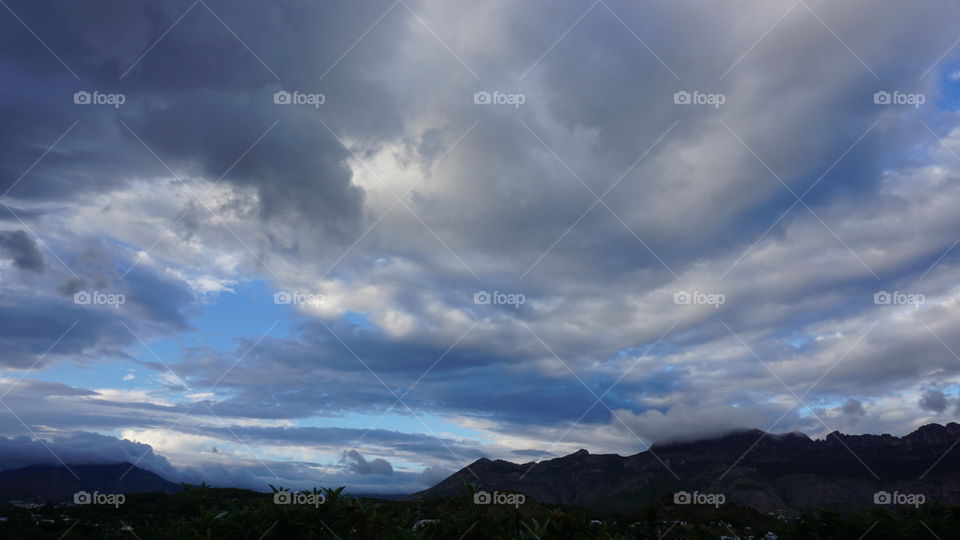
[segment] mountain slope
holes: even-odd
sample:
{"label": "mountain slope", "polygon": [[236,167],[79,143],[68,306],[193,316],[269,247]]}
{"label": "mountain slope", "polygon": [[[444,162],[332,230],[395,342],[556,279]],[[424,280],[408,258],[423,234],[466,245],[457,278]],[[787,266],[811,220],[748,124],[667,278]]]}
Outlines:
{"label": "mountain slope", "polygon": [[536,463],[516,464],[500,460],[481,459],[454,474],[433,487],[410,496],[415,499],[455,495],[461,492],[466,481],[485,491],[519,491],[542,502],[575,504],[599,510],[629,511],[678,491],[724,494],[727,502],[750,506],[764,512],[795,512],[805,507],[828,507],[851,510],[871,506],[876,492],[924,493],[927,501],[960,505],[960,448],[952,451],[960,436],[960,425],[952,423],[945,426],[931,423],[904,437],[885,435],[846,435],[834,432],[822,440],[813,440],[802,434],[773,435],[754,430],[735,432],[719,438],[687,443],[659,445],[633,456],[593,455],[584,450],[563,457]]}
{"label": "mountain slope", "polygon": [[17,500],[35,502],[73,502],[74,493],[79,491],[107,493],[118,493],[159,492],[174,493],[180,490],[179,486],[153,473],[124,463],[97,465],[70,465],[70,468],[41,465],[34,465],[12,470],[0,471],[0,501]]}

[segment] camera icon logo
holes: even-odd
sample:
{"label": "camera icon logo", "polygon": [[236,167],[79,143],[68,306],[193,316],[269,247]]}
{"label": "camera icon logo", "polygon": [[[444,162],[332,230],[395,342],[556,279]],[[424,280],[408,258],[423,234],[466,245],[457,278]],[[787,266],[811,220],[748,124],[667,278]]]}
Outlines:
{"label": "camera icon logo", "polygon": [[284,105],[292,103],[291,93],[283,90],[281,90],[274,93],[273,98],[273,103]]}
{"label": "camera icon logo", "polygon": [[92,300],[92,296],[90,292],[86,291],[79,291],[74,294],[74,303],[78,305],[87,305],[91,304]]}
{"label": "camera icon logo", "polygon": [[686,505],[691,504],[692,500],[690,493],[684,491],[674,492],[674,504],[681,505]]}
{"label": "camera icon logo", "polygon": [[884,291],[880,291],[874,294],[874,303],[878,305],[890,305],[892,302],[892,296],[890,292]]}
{"label": "camera icon logo", "polygon": [[486,291],[479,291],[474,293],[473,298],[474,304],[481,305],[489,305],[492,301],[492,297],[490,293]]}
{"label": "camera icon logo", "polygon": [[885,105],[891,103],[891,94],[886,91],[879,91],[874,94],[874,104]]}
{"label": "camera icon logo", "polygon": [[691,304],[692,300],[692,294],[688,291],[679,291],[674,294],[674,303],[678,305],[687,305]]}
{"label": "camera icon logo", "polygon": [[91,494],[85,491],[80,491],[75,493],[73,499],[75,504],[79,505],[83,505],[90,504],[92,500]]}
{"label": "camera icon logo", "polygon": [[490,493],[485,491],[479,491],[474,494],[474,504],[481,504],[486,505],[492,503],[492,497]]}
{"label": "camera icon logo", "polygon": [[73,94],[73,100],[74,104],[85,105],[91,103],[91,94],[86,91],[79,91]]}
{"label": "camera icon logo", "polygon": [[483,105],[492,104],[492,96],[490,92],[484,91],[479,91],[474,94],[474,104]]}
{"label": "camera icon logo", "polygon": [[892,497],[890,493],[885,491],[881,491],[874,494],[874,504],[884,504],[884,505],[892,503]]}
{"label": "camera icon logo", "polygon": [[292,500],[292,494],[288,491],[278,491],[274,493],[274,503],[286,505],[287,504],[291,504]]}
{"label": "camera icon logo", "polygon": [[683,105],[691,103],[691,94],[686,91],[679,91],[674,94],[673,98],[674,104],[683,104]]}
{"label": "camera icon logo", "polygon": [[291,304],[293,300],[293,296],[290,292],[284,291],[280,291],[274,294],[274,304]]}

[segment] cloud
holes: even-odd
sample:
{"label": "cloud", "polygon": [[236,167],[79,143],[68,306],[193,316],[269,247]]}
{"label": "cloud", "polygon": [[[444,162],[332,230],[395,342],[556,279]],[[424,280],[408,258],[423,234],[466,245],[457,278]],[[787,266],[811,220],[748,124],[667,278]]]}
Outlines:
{"label": "cloud", "polygon": [[355,450],[347,450],[342,453],[341,462],[345,463],[349,470],[355,473],[365,475],[369,474],[378,475],[392,475],[394,471],[392,465],[387,461],[381,458],[377,458],[367,461],[360,453]]}
{"label": "cloud", "polygon": [[923,393],[919,402],[920,409],[928,410],[937,413],[942,413],[947,409],[949,405],[947,397],[941,390],[930,389]]}
{"label": "cloud", "polygon": [[[8,120],[0,134],[4,149],[4,171],[11,197],[26,201],[70,200],[85,192],[103,194],[141,177],[197,176],[255,190],[262,219],[295,220],[339,235],[352,230],[361,216],[364,193],[351,183],[347,149],[323,125],[335,121],[320,110],[274,104],[273,93],[280,90],[326,93],[332,109],[354,118],[354,125],[378,130],[391,129],[386,83],[373,84],[363,81],[367,69],[384,64],[388,59],[361,47],[353,55],[368,60],[367,64],[344,63],[320,84],[319,77],[341,52],[335,52],[354,27],[372,21],[390,5],[383,1],[361,6],[322,6],[303,1],[275,7],[247,1],[189,10],[171,1],[148,7],[102,0],[84,7],[61,1],[54,12],[44,12],[25,2],[11,7],[70,68],[50,59],[48,51],[25,48],[8,65],[11,84],[18,92],[0,94],[0,109]],[[71,97],[77,91],[124,95],[122,106],[76,105]],[[385,47],[397,35],[400,19],[386,19],[367,42]],[[4,46],[19,47],[24,29],[13,17],[3,21]],[[39,154],[44,152],[43,167],[29,167]],[[109,17],[89,17],[91,10],[111,13]],[[379,108],[366,105],[370,99],[381,101]],[[77,71],[84,73],[80,80],[70,78]],[[165,32],[176,22],[178,32]],[[30,177],[15,182],[28,169]],[[108,45],[101,36],[113,35]],[[212,32],[209,22],[219,23]]]}
{"label": "cloud", "polygon": [[739,411],[732,406],[707,412],[699,408],[676,406],[665,412],[648,410],[638,415],[628,410],[614,411],[618,418],[629,430],[635,433],[649,445],[655,443],[684,442],[718,436],[737,430],[752,428],[760,424],[762,417],[754,411]]}
{"label": "cloud", "polygon": [[844,403],[840,410],[845,414],[850,415],[858,415],[862,416],[866,414],[866,412],[861,401],[851,398]]}
{"label": "cloud", "polygon": [[[230,462],[213,460],[175,467],[166,458],[155,453],[150,445],[88,432],[76,432],[42,441],[24,436],[10,438],[0,437],[0,470],[9,470],[34,465],[62,466],[61,460],[68,465],[130,463],[159,475],[169,481],[195,483],[205,482],[218,487],[240,487],[263,492],[268,491],[267,483],[279,484],[296,489],[347,485],[349,493],[411,493],[433,483],[424,483],[425,478],[431,482],[445,471],[434,469],[423,473],[395,472],[388,462],[379,458],[367,462],[359,453],[346,458],[349,462],[346,472],[328,472],[322,464],[234,460]],[[368,475],[378,475],[377,481],[367,482],[362,479]]]}
{"label": "cloud", "polygon": [[178,477],[178,473],[164,457],[156,455],[150,446],[94,433],[77,432],[69,435],[55,437],[44,442],[24,436],[12,438],[0,437],[0,469],[7,470],[38,464],[56,466],[76,464],[108,464],[126,462],[155,473],[169,480]]}
{"label": "cloud", "polygon": [[0,298],[0,340],[6,352],[0,363],[9,366],[29,366],[35,362],[40,366],[68,357],[90,361],[126,356],[123,348],[142,340],[191,329],[183,313],[192,301],[192,295],[183,283],[143,268],[134,269],[121,280],[114,271],[103,273],[95,269],[77,266],[83,277],[71,278],[60,284],[58,276],[45,276],[38,293],[24,290],[8,290]]}
{"label": "cloud", "polygon": [[[835,429],[905,433],[947,408],[945,395],[925,381],[960,382],[953,350],[960,350],[956,243],[960,139],[956,113],[940,105],[956,51],[921,76],[954,40],[959,5],[810,1],[783,16],[783,6],[753,1],[736,8],[685,1],[642,7],[614,0],[593,7],[553,2],[290,2],[271,4],[245,1],[204,5],[178,2],[10,3],[12,9],[62,59],[67,69],[13,17],[0,17],[7,81],[0,91],[0,190],[8,190],[0,221],[28,223],[38,237],[19,231],[0,232],[0,253],[13,264],[0,289],[0,340],[7,369],[89,367],[113,382],[136,362],[138,388],[89,388],[24,379],[8,397],[27,423],[55,430],[128,430],[152,434],[185,413],[169,445],[220,450],[184,461],[192,479],[222,478],[260,488],[273,477],[254,458],[230,450],[231,431],[279,456],[269,467],[289,474],[369,482],[392,469],[391,488],[416,485],[483,455],[528,459],[569,447],[634,454],[651,441],[692,439],[746,427],[825,432]],[[370,431],[371,445],[342,453],[364,431],[335,425],[399,410],[454,421],[459,433],[422,434],[397,415],[384,417],[398,425]],[[918,92],[931,98],[920,108],[876,105],[876,91]],[[73,104],[72,95],[80,90],[124,94],[121,107]],[[273,103],[280,90],[324,94],[322,107]],[[477,91],[524,94],[521,107],[474,104]],[[673,103],[679,91],[724,94],[720,108]],[[478,290],[524,294],[521,306],[473,303]],[[74,294],[93,291],[125,296],[118,307],[77,304]],[[277,307],[268,297],[281,290],[317,295],[321,302]],[[724,295],[723,304],[675,303],[681,291]],[[919,306],[874,301],[883,291],[924,295]],[[305,461],[321,448],[330,464]]]}
{"label": "cloud", "polygon": [[35,272],[42,272],[44,268],[44,261],[34,239],[21,230],[14,231],[0,231],[0,253],[6,254],[7,258],[12,259],[14,265],[20,269]]}

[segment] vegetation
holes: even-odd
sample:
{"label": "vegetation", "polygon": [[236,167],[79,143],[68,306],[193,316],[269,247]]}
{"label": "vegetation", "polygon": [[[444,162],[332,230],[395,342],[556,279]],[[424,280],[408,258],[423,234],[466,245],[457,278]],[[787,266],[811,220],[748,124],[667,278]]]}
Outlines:
{"label": "vegetation", "polygon": [[[748,508],[728,504],[717,508],[701,506],[676,506],[666,501],[651,504],[631,514],[595,514],[579,508],[559,505],[542,505],[527,499],[523,505],[475,504],[473,490],[468,486],[460,497],[418,502],[394,501],[350,497],[340,488],[301,492],[300,502],[275,503],[276,496],[288,493],[281,487],[272,487],[273,493],[184,485],[181,494],[130,494],[119,508],[102,505],[51,505],[30,509],[0,505],[0,538],[65,539],[258,539],[263,538],[418,539],[577,538],[618,539],[716,539],[722,536],[761,539],[771,530],[782,540],[847,540],[864,536],[872,540],[912,538],[952,538],[960,528],[960,508],[932,505],[891,511],[879,508],[855,514],[842,514],[830,511],[806,511],[790,519],[765,515]],[[323,501],[316,504],[302,504],[303,500]]]}

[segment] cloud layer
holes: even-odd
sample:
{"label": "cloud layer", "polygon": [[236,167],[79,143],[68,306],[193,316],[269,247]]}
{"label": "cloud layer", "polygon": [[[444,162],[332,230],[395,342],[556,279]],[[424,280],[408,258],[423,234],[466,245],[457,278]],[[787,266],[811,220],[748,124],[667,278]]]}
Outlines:
{"label": "cloud layer", "polygon": [[345,482],[368,491],[415,489],[481,456],[527,461],[578,449],[632,455],[656,441],[696,438],[743,427],[822,434],[835,431],[906,433],[922,423],[953,418],[960,380],[957,239],[960,229],[960,142],[955,21],[960,7],[931,1],[672,3],[580,2],[283,2],[60,2],[51,7],[15,0],[0,18],[6,84],[0,90],[0,291],[1,399],[15,413],[1,418],[6,445],[27,445],[25,434],[50,439],[52,456],[102,436],[133,440],[116,455],[144,447],[167,457],[183,476],[252,487],[280,477]]}

